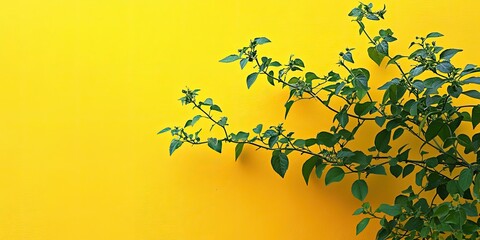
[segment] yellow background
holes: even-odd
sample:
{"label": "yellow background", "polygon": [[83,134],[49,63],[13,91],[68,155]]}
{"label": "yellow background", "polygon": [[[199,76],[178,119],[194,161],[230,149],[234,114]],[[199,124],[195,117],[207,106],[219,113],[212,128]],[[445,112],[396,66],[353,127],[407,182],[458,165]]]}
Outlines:
{"label": "yellow background", "polygon": [[[363,66],[373,70],[372,87],[395,76],[395,69],[383,70],[366,58],[366,39],[358,35],[357,27],[346,15],[359,1],[204,1],[182,0],[174,1],[152,0],[112,1],[98,0],[1,1],[0,13],[0,239],[24,240],[118,239],[353,239],[356,224],[362,218],[350,216],[361,203],[350,195],[351,177],[343,183],[325,187],[322,180],[314,180],[306,187],[300,174],[303,158],[293,159],[285,179],[281,179],[271,170],[268,153],[247,148],[239,162],[233,162],[233,146],[225,146],[221,156],[204,146],[193,148],[185,144],[172,158],[168,156],[169,135],[156,136],[156,132],[166,126],[181,125],[195,113],[179,104],[180,90],[186,86],[202,89],[201,98],[212,97],[223,109],[233,130],[250,129],[261,122],[268,126],[283,122],[285,92],[270,86],[260,77],[251,90],[246,90],[245,78],[249,71],[240,71],[237,64],[222,65],[218,60],[235,51],[254,37],[267,36],[273,43],[260,47],[260,52],[283,61],[291,54],[301,57],[309,69],[323,75],[331,69],[341,71],[335,64],[339,52],[346,47],[355,47],[354,56],[358,67]],[[391,46],[391,53],[406,53],[408,44],[415,36],[438,30],[447,36],[439,40],[440,46],[464,48],[454,62],[461,66],[468,62],[479,63],[478,1],[420,1],[404,0],[387,2],[387,20],[366,26],[373,35],[381,27],[390,27],[400,40]],[[318,103],[295,104],[285,125],[305,138],[331,126],[331,120]],[[392,201],[392,197],[402,186],[386,177],[371,177],[368,202]],[[358,239],[372,239],[376,227],[370,225]],[[361,146],[371,147],[368,137]]]}

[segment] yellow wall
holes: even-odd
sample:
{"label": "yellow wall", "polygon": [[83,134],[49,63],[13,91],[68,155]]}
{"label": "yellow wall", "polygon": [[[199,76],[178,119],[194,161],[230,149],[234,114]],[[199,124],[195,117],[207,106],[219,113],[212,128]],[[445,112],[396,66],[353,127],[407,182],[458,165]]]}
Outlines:
{"label": "yellow wall", "polygon": [[[268,153],[248,149],[238,162],[233,162],[233,147],[226,145],[222,156],[204,147],[192,148],[186,144],[172,157],[168,157],[169,136],[155,136],[156,131],[166,126],[182,123],[194,114],[189,108],[182,108],[179,101],[180,90],[186,86],[203,89],[202,97],[210,96],[221,105],[229,119],[233,130],[250,129],[260,122],[273,125],[282,121],[285,93],[278,89],[269,87],[263,78],[247,92],[244,79],[248,72],[239,70],[237,64],[225,65],[217,62],[256,36],[268,36],[274,43],[262,47],[263,52],[285,61],[291,53],[303,58],[308,68],[322,74],[331,69],[339,70],[335,64],[338,52],[346,47],[356,47],[362,50],[354,52],[356,61],[380,73],[372,87],[394,75],[394,69],[383,71],[368,60],[365,53],[366,40],[357,34],[357,27],[345,16],[359,1],[271,1],[115,0],[43,0],[4,0],[0,7],[0,239],[65,240],[76,239],[351,239],[354,235],[354,226],[361,219],[350,214],[361,204],[350,195],[351,178],[327,188],[318,179],[306,187],[301,176],[301,158],[293,160],[284,181],[271,170]],[[388,2],[387,21],[370,27],[390,26],[400,40],[391,47],[391,52],[404,51],[414,36],[434,31],[442,32],[447,36],[439,41],[444,45],[466,49],[456,57],[460,66],[467,62],[480,63],[477,26],[479,21],[478,9],[480,4],[475,1],[420,1],[404,0]],[[315,103],[294,106],[286,126],[304,136],[330,126],[331,121],[323,117],[325,110]],[[384,185],[391,182],[387,177],[372,178],[368,200],[377,203],[385,196],[389,202],[397,188]],[[370,226],[358,239],[367,239],[374,234],[375,226]]]}

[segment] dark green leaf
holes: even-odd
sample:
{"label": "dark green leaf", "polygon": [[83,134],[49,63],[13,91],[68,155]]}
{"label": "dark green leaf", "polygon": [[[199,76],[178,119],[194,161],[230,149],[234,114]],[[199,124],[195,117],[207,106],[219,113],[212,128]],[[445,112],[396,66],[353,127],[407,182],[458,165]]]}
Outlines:
{"label": "dark green leaf", "polygon": [[273,86],[275,86],[274,75],[274,71],[271,70],[267,75],[267,81]]}
{"label": "dark green leaf", "polygon": [[433,121],[432,121],[428,127],[427,131],[425,133],[425,140],[428,142],[437,136],[440,131],[444,126],[445,124],[442,119],[437,119]]}
{"label": "dark green leaf", "polygon": [[158,132],[157,134],[161,134],[165,132],[169,131],[172,129],[169,127],[167,127],[163,129]]}
{"label": "dark green leaf", "polygon": [[417,173],[415,179],[416,184],[421,187],[422,187],[423,182],[423,178],[425,177],[426,172],[425,168],[423,169],[418,172]]}
{"label": "dark green leaf", "polygon": [[463,94],[473,98],[480,99],[480,92],[476,90],[470,90],[462,92]]}
{"label": "dark green leaf", "polygon": [[447,89],[448,94],[455,98],[458,98],[462,92],[463,90],[461,86],[452,84],[453,85],[448,86]]}
{"label": "dark green leaf", "polygon": [[316,165],[316,169],[315,173],[318,178],[321,178],[323,172],[327,165],[323,163],[322,164],[318,164]]}
{"label": "dark green leaf", "polygon": [[384,166],[382,165],[377,165],[367,170],[367,173],[372,174],[382,175],[386,175],[386,171]]}
{"label": "dark green leaf", "polygon": [[438,32],[433,32],[429,33],[426,37],[427,38],[433,38],[440,37],[444,36],[444,35]]}
{"label": "dark green leaf", "polygon": [[237,160],[243,150],[244,144],[245,143],[238,143],[235,148],[235,160]]}
{"label": "dark green leaf", "polygon": [[354,197],[360,200],[360,201],[364,201],[364,200],[368,193],[368,186],[366,182],[362,179],[358,179],[352,184],[351,191]]}
{"label": "dark green leaf", "polygon": [[308,186],[308,184],[310,175],[313,169],[317,164],[319,162],[319,158],[316,156],[312,156],[306,161],[304,163],[302,167],[302,173],[305,181]]}
{"label": "dark green leaf", "polygon": [[404,227],[405,229],[410,231],[413,230],[418,230],[423,226],[423,222],[420,218],[412,217],[406,223]]}
{"label": "dark green leaf", "polygon": [[217,105],[211,105],[210,108],[210,110],[221,112],[222,112],[221,108]]}
{"label": "dark green leaf", "polygon": [[264,37],[258,37],[254,39],[254,42],[258,44],[259,45],[271,42],[268,38]]}
{"label": "dark green leaf", "polygon": [[295,101],[291,100],[286,103],[285,104],[286,111],[285,114],[285,119],[286,119],[291,107],[292,107],[292,106],[294,102]]}
{"label": "dark green leaf", "polygon": [[344,170],[342,168],[338,167],[332,167],[327,173],[325,177],[325,185],[328,185],[335,182],[339,182],[344,178],[345,174]]}
{"label": "dark green leaf", "polygon": [[391,135],[391,131],[386,130],[388,129],[384,129],[378,133],[375,138],[375,146],[378,151],[381,152],[385,153],[389,151],[391,147],[389,145]]}
{"label": "dark green leaf", "polygon": [[177,139],[173,139],[171,142],[169,149],[169,152],[171,156],[175,150],[179,148],[180,148],[183,143],[182,141]]}
{"label": "dark green leaf", "polygon": [[375,106],[376,102],[365,102],[363,103],[359,103],[355,104],[354,111],[358,116],[362,116],[370,112]]}
{"label": "dark green leaf", "polygon": [[337,115],[336,113],[336,118],[338,121],[341,127],[345,128],[349,121],[348,113],[344,110],[340,111]]}
{"label": "dark green leaf", "polygon": [[280,150],[276,150],[272,152],[271,164],[275,172],[281,176],[283,179],[284,177],[289,165],[289,161],[287,156],[286,154],[279,151]]}
{"label": "dark green leaf", "polygon": [[476,105],[476,106],[472,108],[472,112],[471,119],[473,127],[474,129],[480,122],[480,105]]}
{"label": "dark green leaf", "polygon": [[207,143],[208,146],[212,149],[219,153],[221,153],[222,149],[222,141],[215,138],[208,138]]}
{"label": "dark green leaf", "polygon": [[233,55],[230,55],[220,60],[220,62],[225,63],[229,63],[240,59],[241,58],[237,55],[231,54]]}
{"label": "dark green leaf", "polygon": [[378,126],[381,127],[382,127],[386,120],[387,119],[383,116],[379,116],[381,117],[375,117],[375,121]]}
{"label": "dark green leaf", "polygon": [[390,173],[397,178],[402,174],[402,172],[403,168],[399,165],[394,165],[396,166],[390,166]]}
{"label": "dark green leaf", "polygon": [[403,128],[397,128],[394,132],[393,136],[393,140],[395,140],[401,136],[403,134],[404,130]]}
{"label": "dark green leaf", "polygon": [[356,235],[357,235],[363,231],[366,227],[368,224],[370,220],[370,218],[365,218],[363,219],[357,224],[356,229]]}
{"label": "dark green leaf", "polygon": [[317,143],[320,144],[324,145],[328,147],[332,147],[338,142],[339,138],[339,137],[332,134],[328,132],[321,132],[317,134]]}
{"label": "dark green leaf", "polygon": [[253,84],[256,80],[258,75],[258,73],[251,73],[251,74],[247,76],[247,88],[249,89]]}
{"label": "dark green leaf", "polygon": [[240,131],[241,132],[238,132],[235,136],[234,140],[239,141],[244,141],[248,139],[249,133]]}
{"label": "dark green leaf", "polygon": [[402,177],[404,178],[410,174],[411,173],[412,173],[415,167],[415,165],[413,164],[409,164],[404,167]]}
{"label": "dark green leaf", "polygon": [[459,52],[464,51],[460,49],[447,49],[443,51],[440,55],[440,59],[443,59],[449,61],[453,56]]}
{"label": "dark green leaf", "polygon": [[458,181],[459,186],[462,191],[463,192],[467,190],[470,186],[473,180],[473,172],[471,169],[467,168],[464,168],[460,173]]}
{"label": "dark green leaf", "polygon": [[396,216],[401,214],[402,213],[401,208],[399,205],[395,205],[381,204],[377,209],[375,212],[382,212],[388,215],[392,216]]}
{"label": "dark green leaf", "polygon": [[375,47],[369,47],[367,50],[368,55],[379,67],[381,63],[385,56],[385,55],[380,53]]}

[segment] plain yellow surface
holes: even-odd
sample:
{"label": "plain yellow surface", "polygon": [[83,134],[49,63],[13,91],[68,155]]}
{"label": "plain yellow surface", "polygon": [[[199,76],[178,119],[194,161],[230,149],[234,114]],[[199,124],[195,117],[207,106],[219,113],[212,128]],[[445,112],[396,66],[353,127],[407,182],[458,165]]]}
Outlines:
{"label": "plain yellow surface", "polygon": [[[287,93],[271,87],[261,77],[249,92],[244,80],[249,71],[240,71],[237,64],[224,65],[217,61],[258,36],[267,36],[273,43],[261,47],[260,51],[282,61],[292,54],[304,59],[308,69],[324,75],[331,69],[341,71],[335,64],[339,52],[346,47],[356,47],[354,57],[358,65],[372,69],[372,87],[377,86],[395,75],[395,69],[378,68],[365,56],[366,39],[358,35],[356,26],[346,15],[359,1],[250,1],[138,0],[132,1],[83,0],[1,1],[0,10],[0,239],[12,240],[129,239],[353,239],[356,224],[362,218],[350,216],[361,203],[350,195],[351,177],[343,183],[324,187],[323,180],[314,180],[306,187],[301,176],[302,156],[292,160],[285,179],[281,179],[271,170],[268,153],[247,148],[238,163],[233,161],[233,146],[224,146],[224,153],[220,155],[203,146],[194,148],[184,145],[172,158],[168,156],[169,136],[157,136],[156,132],[166,126],[182,124],[195,113],[179,104],[180,90],[186,86],[202,89],[202,97],[211,97],[224,109],[233,130],[251,129],[258,123],[273,125],[283,121],[283,103]],[[390,27],[400,40],[391,46],[391,52],[404,53],[415,36],[434,31],[441,32],[446,36],[438,41],[440,45],[465,49],[454,62],[461,66],[468,62],[480,64],[477,26],[479,20],[477,1],[404,1],[387,1],[387,20],[367,26],[373,34],[381,27]],[[293,107],[285,126],[306,137],[330,126],[331,120],[318,103],[304,103]],[[403,186],[387,177],[371,177],[368,201],[375,203],[382,201],[390,202]],[[358,239],[368,239],[374,237],[374,221]],[[370,147],[368,130],[360,135],[367,137],[361,146]]]}

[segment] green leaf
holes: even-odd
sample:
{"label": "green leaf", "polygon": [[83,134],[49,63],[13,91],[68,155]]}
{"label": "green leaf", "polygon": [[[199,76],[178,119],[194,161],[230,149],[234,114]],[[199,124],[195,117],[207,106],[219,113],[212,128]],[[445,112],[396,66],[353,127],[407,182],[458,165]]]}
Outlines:
{"label": "green leaf", "polygon": [[462,92],[463,91],[462,87],[458,85],[453,84],[449,86],[448,85],[447,90],[448,94],[455,98],[458,98]]}
{"label": "green leaf", "polygon": [[347,51],[349,52],[344,53],[342,56],[343,59],[349,62],[354,63],[353,57],[351,52]]}
{"label": "green leaf", "polygon": [[404,58],[407,56],[398,55],[396,55],[387,62],[387,65],[394,64],[395,64],[399,59]]}
{"label": "green leaf", "polygon": [[480,77],[471,77],[467,79],[466,79],[463,81],[461,82],[464,84],[468,84],[472,83],[476,84],[480,84]]}
{"label": "green leaf", "polygon": [[384,40],[382,40],[377,46],[376,44],[376,49],[379,53],[384,55],[388,55],[388,42]]}
{"label": "green leaf", "polygon": [[435,38],[444,36],[444,35],[438,32],[433,32],[429,33],[426,37],[427,38]]}
{"label": "green leaf", "polygon": [[302,167],[302,173],[305,181],[308,186],[308,184],[310,175],[313,169],[317,164],[319,162],[319,158],[316,156],[312,156],[306,161],[304,163]]}
{"label": "green leaf", "polygon": [[256,80],[258,75],[258,73],[251,73],[251,74],[247,76],[247,88],[249,89],[253,84]]}
{"label": "green leaf", "polygon": [[344,178],[345,174],[344,170],[342,168],[338,167],[332,167],[327,173],[325,177],[325,185],[329,186],[328,185],[335,182],[339,182]]}
{"label": "green leaf", "polygon": [[278,150],[274,150],[272,154],[271,163],[272,167],[276,173],[280,175],[283,179],[284,177],[289,165],[289,161],[287,155]]}
{"label": "green leaf", "polygon": [[358,179],[352,184],[351,191],[354,197],[360,200],[360,201],[364,201],[364,200],[368,193],[368,187],[366,182],[362,179]]}
{"label": "green leaf", "polygon": [[447,61],[443,61],[445,62],[440,62],[436,67],[437,70],[443,73],[449,73],[454,69],[453,65],[449,62]]}
{"label": "green leaf", "polygon": [[323,163],[321,164],[317,164],[316,166],[316,170],[315,172],[317,177],[320,178],[321,178],[323,172],[327,165]]}
{"label": "green leaf", "polygon": [[292,107],[292,106],[294,102],[295,101],[291,100],[287,102],[286,101],[285,106],[286,110],[284,118],[286,119],[291,107]]}
{"label": "green leaf", "polygon": [[480,99],[480,92],[476,90],[470,90],[462,92],[463,94],[473,98]]}
{"label": "green leaf", "polygon": [[354,111],[358,116],[362,116],[365,115],[371,111],[375,106],[376,102],[366,102],[362,103],[359,103],[355,104]]}
{"label": "green leaf", "polygon": [[161,134],[171,130],[171,128],[169,127],[167,127],[163,129],[158,132],[157,134]]}
{"label": "green leaf", "polygon": [[375,145],[376,149],[380,152],[387,153],[391,148],[389,145],[391,135],[391,131],[386,130],[388,129],[384,129],[378,133],[375,138]]}
{"label": "green leaf", "polygon": [[393,140],[396,140],[397,139],[403,134],[404,130],[403,128],[397,128],[394,132],[393,136]]}
{"label": "green leaf", "polygon": [[260,45],[271,42],[268,38],[264,37],[258,37],[254,39],[254,42],[258,44],[259,45]]}
{"label": "green leaf", "polygon": [[315,73],[311,72],[307,72],[305,75],[306,82],[311,82],[311,81],[316,79],[320,79]]}
{"label": "green leaf", "polygon": [[273,86],[275,86],[275,81],[273,77],[274,76],[274,72],[272,69],[267,75],[267,81]]}
{"label": "green leaf", "polygon": [[474,129],[480,122],[480,105],[477,105],[472,108],[472,112],[471,119],[473,127]]}
{"label": "green leaf", "polygon": [[404,167],[402,177],[404,178],[410,174],[411,173],[412,173],[415,167],[415,165],[413,164],[409,164]]}
{"label": "green leaf", "polygon": [[366,227],[368,224],[370,220],[370,218],[365,218],[363,219],[357,224],[356,229],[356,235],[357,235],[363,231]]}
{"label": "green leaf", "polygon": [[375,47],[369,47],[367,50],[368,55],[379,67],[381,63],[385,56],[385,55],[380,53]]}
{"label": "green leaf", "polygon": [[369,174],[386,175],[386,171],[383,165],[377,165],[373,167],[367,170],[367,171]]}
{"label": "green leaf", "polygon": [[235,148],[235,161],[236,161],[242,152],[243,151],[244,143],[238,143]]}
{"label": "green leaf", "polygon": [[349,121],[348,112],[347,114],[346,110],[343,110],[338,113],[337,113],[335,117],[338,121],[341,127],[345,128]]}
{"label": "green leaf", "polygon": [[208,147],[209,147],[219,153],[221,153],[222,149],[222,141],[215,138],[208,138],[207,143]]}
{"label": "green leaf", "polygon": [[332,134],[328,132],[322,132],[318,133],[316,138],[318,144],[322,144],[328,147],[332,147],[338,142],[339,138],[339,137]]}
{"label": "green leaf", "polygon": [[169,150],[170,156],[172,155],[174,151],[181,147],[181,146],[183,143],[182,141],[177,139],[173,139],[170,144]]}
{"label": "green leaf", "polygon": [[470,186],[473,180],[473,172],[471,169],[467,168],[464,168],[460,173],[458,181],[459,186],[462,191],[463,192],[467,190]]}
{"label": "green leaf", "polygon": [[416,217],[412,217],[406,222],[404,227],[405,229],[410,231],[413,230],[419,230],[423,225],[423,220],[420,220],[422,219]]}
{"label": "green leaf", "polygon": [[375,121],[378,126],[381,127],[382,127],[386,120],[387,119],[383,116],[377,116],[376,118],[375,116]]}
{"label": "green leaf", "polygon": [[419,75],[425,71],[425,66],[423,65],[418,65],[409,72],[410,76],[411,77],[413,78]]}
{"label": "green leaf", "polygon": [[273,135],[275,136],[271,136],[268,141],[269,148],[273,148],[274,146],[277,142],[279,137],[278,135]]}
{"label": "green leaf", "polygon": [[440,59],[443,59],[449,61],[453,56],[459,52],[464,51],[460,49],[447,49],[443,51],[440,55]]}
{"label": "green leaf", "polygon": [[244,68],[248,62],[248,58],[244,58],[240,61],[240,65],[241,69],[245,69]]}
{"label": "green leaf", "polygon": [[241,58],[237,55],[231,54],[233,55],[230,55],[220,60],[220,62],[225,63],[229,63],[240,59]]}
{"label": "green leaf", "polygon": [[399,165],[394,165],[396,166],[390,166],[390,173],[397,178],[402,174],[402,172],[403,168]]}
{"label": "green leaf", "polygon": [[253,130],[254,133],[259,134],[261,133],[263,126],[262,124],[258,124]]}
{"label": "green leaf", "polygon": [[184,127],[193,126],[194,126],[194,124],[203,116],[199,115],[194,116],[191,120],[189,120],[187,121]]}
{"label": "green leaf", "polygon": [[246,141],[248,139],[249,133],[241,131],[237,133],[234,138],[235,141]]}
{"label": "green leaf", "polygon": [[382,212],[388,215],[392,216],[396,216],[401,214],[402,213],[401,208],[399,205],[395,205],[381,204],[377,209],[375,212]]}
{"label": "green leaf", "polygon": [[428,127],[427,131],[425,133],[425,140],[428,142],[437,136],[440,131],[444,126],[445,124],[442,119],[437,119],[433,121],[432,121]]}
{"label": "green leaf", "polygon": [[201,104],[206,105],[208,106],[213,105],[213,100],[210,98],[208,98],[202,102],[201,103]]}
{"label": "green leaf", "polygon": [[418,172],[417,173],[415,177],[415,181],[418,186],[422,187],[423,182],[423,178],[424,178],[426,173],[426,169],[425,168],[423,169]]}
{"label": "green leaf", "polygon": [[221,108],[217,105],[211,105],[210,108],[210,110],[221,112],[222,112]]}

